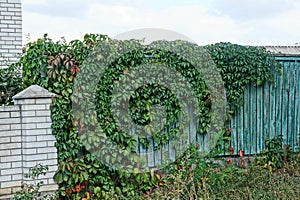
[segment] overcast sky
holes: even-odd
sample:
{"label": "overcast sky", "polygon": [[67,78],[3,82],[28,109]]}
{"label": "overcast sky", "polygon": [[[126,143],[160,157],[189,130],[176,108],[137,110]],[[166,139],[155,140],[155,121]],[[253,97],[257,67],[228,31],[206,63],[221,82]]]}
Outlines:
{"label": "overcast sky", "polygon": [[300,42],[300,0],[22,0],[23,10],[23,28],[24,42],[26,42],[25,36],[29,33],[32,40],[42,37],[44,33],[48,33],[53,40],[59,40],[63,35],[67,40],[78,39],[82,39],[83,35],[87,33],[99,33],[106,34],[112,37],[123,32],[143,28],[161,28],[175,31],[188,37],[202,45],[220,42],[229,42],[247,45],[293,45]]}

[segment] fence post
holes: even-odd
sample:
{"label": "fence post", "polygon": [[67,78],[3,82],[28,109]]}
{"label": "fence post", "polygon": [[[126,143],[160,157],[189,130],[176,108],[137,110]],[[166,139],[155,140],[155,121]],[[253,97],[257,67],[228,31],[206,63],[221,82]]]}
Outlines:
{"label": "fence post", "polygon": [[[53,176],[57,169],[57,150],[55,146],[56,138],[52,135],[51,122],[51,118],[50,105],[55,94],[54,94],[39,86],[33,85],[19,93],[13,97],[14,104],[20,106],[21,130],[21,138],[22,158],[22,162],[23,174],[27,172],[29,168],[34,166],[38,164],[47,165],[49,169],[46,175],[39,178],[38,181],[42,180],[44,184],[40,191],[54,191],[59,187],[55,184],[53,180]],[[23,180],[30,184],[30,180]]]}

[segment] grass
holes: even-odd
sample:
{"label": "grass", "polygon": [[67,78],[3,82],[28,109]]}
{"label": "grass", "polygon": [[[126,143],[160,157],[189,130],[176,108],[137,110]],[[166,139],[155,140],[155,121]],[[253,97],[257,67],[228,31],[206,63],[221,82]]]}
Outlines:
{"label": "grass", "polygon": [[255,200],[260,199],[268,199],[272,200],[277,199],[300,199],[300,154],[294,154],[288,161],[284,160],[281,160],[281,168],[270,170],[269,166],[273,164],[270,160],[262,166],[257,165],[255,161],[248,168],[240,168],[231,164],[223,166],[219,165],[214,162],[198,160],[198,165],[192,169],[189,167],[183,167],[174,173],[172,174],[167,174],[162,180],[163,184],[150,193],[144,195],[143,199],[182,199],[186,200],[203,199],[251,199]]}

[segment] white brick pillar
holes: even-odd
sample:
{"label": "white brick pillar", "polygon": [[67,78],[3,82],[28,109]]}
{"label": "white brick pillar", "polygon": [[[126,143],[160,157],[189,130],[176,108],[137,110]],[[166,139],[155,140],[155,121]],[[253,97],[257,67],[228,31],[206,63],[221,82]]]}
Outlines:
{"label": "white brick pillar", "polygon": [[54,94],[39,86],[33,85],[13,97],[15,105],[20,105],[21,129],[21,133],[22,161],[23,173],[27,173],[29,167],[32,167],[38,164],[46,165],[50,168],[47,174],[39,179],[43,181],[45,186],[41,189],[44,191],[52,191],[57,189],[57,185],[53,182],[53,176],[57,169],[57,150],[55,146],[56,138],[52,135],[51,122],[51,118],[50,105],[55,94]]}
{"label": "white brick pillar", "polygon": [[[6,67],[10,64],[18,60],[17,54],[21,53],[22,47],[22,17],[21,0],[0,0],[0,67]],[[5,62],[8,61],[8,63]]]}

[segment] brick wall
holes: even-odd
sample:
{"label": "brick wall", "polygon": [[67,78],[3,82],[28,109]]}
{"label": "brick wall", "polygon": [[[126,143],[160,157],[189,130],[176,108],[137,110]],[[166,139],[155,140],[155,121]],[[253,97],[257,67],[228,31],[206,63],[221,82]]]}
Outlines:
{"label": "brick wall", "polygon": [[28,173],[28,168],[40,164],[49,166],[49,172],[38,180],[43,180],[45,185],[42,189],[42,191],[53,191],[57,189],[57,185],[53,182],[53,176],[57,168],[57,151],[54,145],[56,141],[51,131],[50,105],[52,101],[53,94],[38,86],[32,86],[14,96],[14,106],[4,106],[0,107],[0,199],[4,199],[10,197],[15,191],[20,190],[21,181],[25,181],[30,183],[30,180],[24,180],[24,173]]}
{"label": "brick wall", "polygon": [[22,15],[21,6],[21,0],[0,0],[0,68],[5,67],[11,63],[17,61],[18,57],[17,56],[18,53],[21,53],[22,45],[22,20],[21,13]]}

